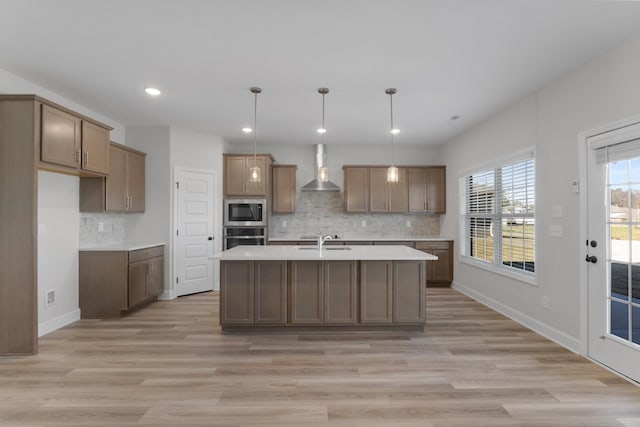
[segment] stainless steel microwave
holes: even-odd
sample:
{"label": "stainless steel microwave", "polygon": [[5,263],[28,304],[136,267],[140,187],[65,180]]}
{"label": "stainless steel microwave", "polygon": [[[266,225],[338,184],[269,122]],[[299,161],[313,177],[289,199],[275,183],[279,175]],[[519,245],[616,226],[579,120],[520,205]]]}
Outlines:
{"label": "stainless steel microwave", "polygon": [[260,226],[266,226],[266,218],[267,212],[266,199],[225,199],[224,204],[224,226],[239,226],[243,227]]}

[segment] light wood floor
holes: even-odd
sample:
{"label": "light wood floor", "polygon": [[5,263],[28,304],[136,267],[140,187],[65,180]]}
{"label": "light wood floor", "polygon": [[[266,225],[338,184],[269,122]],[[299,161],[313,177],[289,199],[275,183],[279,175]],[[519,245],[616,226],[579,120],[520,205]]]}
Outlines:
{"label": "light wood floor", "polygon": [[41,338],[39,356],[0,359],[0,426],[165,426],[215,425],[320,426],[585,426],[640,425],[640,389],[583,358],[572,353],[450,289],[428,289],[427,326],[425,333],[370,333],[335,335],[266,335],[222,336],[218,328],[218,293],[201,294],[152,305],[120,320],[78,322]]}

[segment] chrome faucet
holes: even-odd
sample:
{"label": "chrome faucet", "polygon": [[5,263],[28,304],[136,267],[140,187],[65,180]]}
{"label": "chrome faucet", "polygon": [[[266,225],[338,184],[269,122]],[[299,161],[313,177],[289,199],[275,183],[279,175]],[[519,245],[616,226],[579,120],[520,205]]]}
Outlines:
{"label": "chrome faucet", "polygon": [[324,236],[320,235],[317,240],[317,248],[319,251],[321,250],[324,243],[327,240],[333,239],[334,238],[330,235],[327,235],[323,237]]}

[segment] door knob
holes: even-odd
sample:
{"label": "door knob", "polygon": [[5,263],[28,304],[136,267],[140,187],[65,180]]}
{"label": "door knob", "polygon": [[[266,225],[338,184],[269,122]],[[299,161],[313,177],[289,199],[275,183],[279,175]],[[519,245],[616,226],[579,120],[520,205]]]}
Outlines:
{"label": "door knob", "polygon": [[588,262],[595,263],[593,264],[597,263],[597,258],[596,256],[592,256],[586,255],[585,261]]}
{"label": "door knob", "polygon": [[214,237],[210,236],[208,238],[209,241],[213,240],[213,238]]}

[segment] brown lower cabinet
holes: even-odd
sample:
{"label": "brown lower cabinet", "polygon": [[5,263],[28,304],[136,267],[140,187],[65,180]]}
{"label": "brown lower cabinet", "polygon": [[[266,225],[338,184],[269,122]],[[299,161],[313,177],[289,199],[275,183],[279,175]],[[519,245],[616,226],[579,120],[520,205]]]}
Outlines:
{"label": "brown lower cabinet", "polygon": [[144,249],[132,251],[80,251],[79,260],[80,309],[82,318],[119,318],[124,313],[139,306],[155,300],[164,290],[164,245]]}
{"label": "brown lower cabinet", "polygon": [[389,326],[398,325],[422,327],[425,322],[425,261],[248,261],[221,261],[220,319],[223,331],[270,327],[326,327]]}
{"label": "brown lower cabinet", "polygon": [[453,241],[417,241],[415,244],[415,249],[437,256],[438,260],[427,263],[427,269],[426,276],[427,286],[440,287],[445,286],[449,286],[453,280]]}

